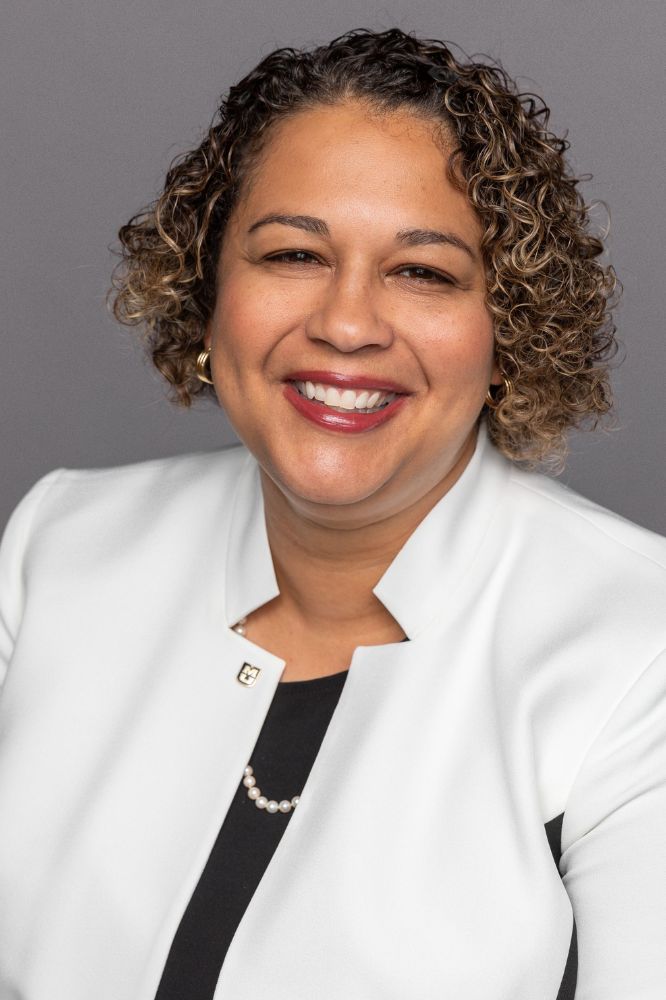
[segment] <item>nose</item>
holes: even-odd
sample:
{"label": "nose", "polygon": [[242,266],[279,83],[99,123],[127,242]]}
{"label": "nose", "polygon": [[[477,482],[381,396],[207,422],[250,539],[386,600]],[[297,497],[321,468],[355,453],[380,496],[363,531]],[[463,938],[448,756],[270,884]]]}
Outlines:
{"label": "nose", "polygon": [[371,278],[350,269],[345,274],[341,271],[333,277],[327,286],[318,305],[309,316],[306,326],[308,339],[325,342],[344,354],[370,347],[386,348],[392,344],[394,337],[393,327],[380,312],[380,289],[376,287]]}

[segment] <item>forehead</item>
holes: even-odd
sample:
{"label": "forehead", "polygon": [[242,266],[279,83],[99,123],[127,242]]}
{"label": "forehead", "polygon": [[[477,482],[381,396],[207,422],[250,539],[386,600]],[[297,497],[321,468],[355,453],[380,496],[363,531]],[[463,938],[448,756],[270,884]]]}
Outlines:
{"label": "forehead", "polygon": [[407,111],[379,113],[362,102],[349,102],[332,106],[322,106],[302,111],[275,124],[252,168],[238,208],[240,214],[275,211],[310,211],[314,214],[331,213],[369,221],[379,211],[385,216],[393,207],[400,212],[427,213],[431,220],[441,211],[467,215],[469,224],[474,226],[476,217],[464,194],[447,178],[447,164],[455,143],[443,123],[424,119]]}
{"label": "forehead", "polygon": [[318,105],[300,110],[293,114],[277,120],[271,127],[269,143],[276,149],[279,145],[316,136],[328,142],[334,139],[359,138],[372,132],[376,140],[379,132],[387,139],[409,141],[425,140],[432,144],[438,132],[446,131],[445,122],[427,118],[404,107],[394,110],[380,108],[360,98],[351,98],[331,105]]}

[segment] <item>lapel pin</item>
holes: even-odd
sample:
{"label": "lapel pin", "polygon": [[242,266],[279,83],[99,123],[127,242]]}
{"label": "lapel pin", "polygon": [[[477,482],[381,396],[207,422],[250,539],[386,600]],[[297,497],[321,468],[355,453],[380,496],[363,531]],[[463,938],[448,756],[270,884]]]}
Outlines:
{"label": "lapel pin", "polygon": [[237,680],[242,684],[246,686],[253,686],[255,683],[260,673],[260,668],[247,663],[243,663],[242,667],[237,676]]}

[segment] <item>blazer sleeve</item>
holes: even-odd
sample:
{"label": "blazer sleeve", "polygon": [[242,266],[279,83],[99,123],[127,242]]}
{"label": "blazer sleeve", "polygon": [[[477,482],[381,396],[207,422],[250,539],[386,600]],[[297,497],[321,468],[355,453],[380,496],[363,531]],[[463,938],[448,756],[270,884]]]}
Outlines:
{"label": "blazer sleeve", "polygon": [[0,686],[4,683],[23,615],[26,591],[25,556],[37,510],[50,487],[64,470],[57,469],[48,473],[35,483],[14,509],[7,523],[0,545]]}
{"label": "blazer sleeve", "polygon": [[665,1000],[666,984],[666,652],[658,656],[623,695],[590,746],[570,792],[563,820],[561,870],[563,882],[571,900],[578,937],[578,981],[575,1000]]}

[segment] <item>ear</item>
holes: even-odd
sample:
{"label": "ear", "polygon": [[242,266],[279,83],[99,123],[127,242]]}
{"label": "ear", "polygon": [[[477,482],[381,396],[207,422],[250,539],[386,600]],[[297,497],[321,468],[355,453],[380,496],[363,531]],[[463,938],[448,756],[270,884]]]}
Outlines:
{"label": "ear", "polygon": [[210,320],[206,325],[204,329],[203,345],[206,350],[208,350],[211,348],[212,338],[212,330]]}
{"label": "ear", "polygon": [[503,378],[499,366],[497,359],[495,358],[493,362],[490,381],[490,385],[499,385],[503,384]]}

